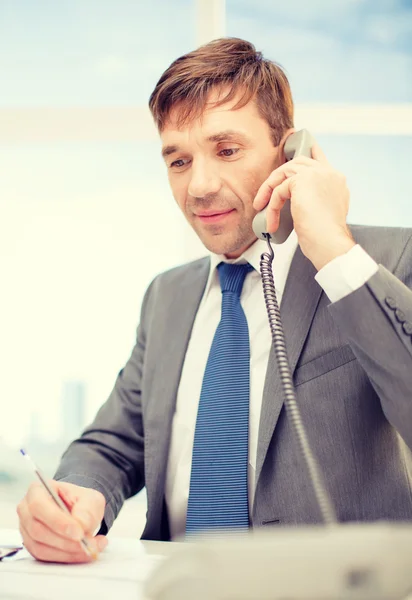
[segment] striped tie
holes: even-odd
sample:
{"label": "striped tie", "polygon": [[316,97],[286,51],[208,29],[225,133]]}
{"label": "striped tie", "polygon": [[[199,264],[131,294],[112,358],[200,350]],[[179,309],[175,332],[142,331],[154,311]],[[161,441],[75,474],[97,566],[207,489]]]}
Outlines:
{"label": "striped tie", "polygon": [[243,530],[249,527],[247,478],[248,460],[248,441],[250,370],[249,332],[246,318],[240,303],[240,295],[245,277],[253,268],[248,264],[233,264],[221,263],[218,267],[222,296],[222,308],[221,319],[214,336],[205,371],[198,410],[194,441],[186,530],[187,536],[202,531],[229,529]]}

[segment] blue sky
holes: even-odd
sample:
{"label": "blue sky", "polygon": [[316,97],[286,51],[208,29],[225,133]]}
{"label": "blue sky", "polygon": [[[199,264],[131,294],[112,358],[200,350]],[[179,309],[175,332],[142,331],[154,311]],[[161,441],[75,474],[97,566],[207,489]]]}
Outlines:
{"label": "blue sky", "polygon": [[281,63],[288,73],[296,102],[412,102],[412,2],[393,0],[289,0],[285,2],[270,0],[227,0],[227,34],[247,38],[272,59]]}
{"label": "blue sky", "polygon": [[[195,17],[194,2],[187,0],[145,2],[137,0],[60,0],[56,2],[41,0],[0,0],[0,106],[49,105],[114,105],[145,103],[161,72],[177,57],[195,47]],[[270,58],[281,63],[289,74],[296,102],[412,102],[412,5],[410,1],[390,0],[288,0],[227,0],[227,34],[249,39]]]}
{"label": "blue sky", "polygon": [[[145,2],[133,0],[61,0],[57,2],[42,0],[0,0],[0,62],[1,84],[0,105],[115,105],[145,103],[160,74],[172,59],[194,47],[194,3],[190,0]],[[171,22],[177,22],[177,27],[171,28]]]}

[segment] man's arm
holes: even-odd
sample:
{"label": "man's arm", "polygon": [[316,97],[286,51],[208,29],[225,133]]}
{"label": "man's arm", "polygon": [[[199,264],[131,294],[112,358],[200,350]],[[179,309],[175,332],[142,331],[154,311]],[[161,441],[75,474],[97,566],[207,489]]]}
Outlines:
{"label": "man's arm", "polygon": [[107,401],[99,410],[93,422],[84,432],[81,437],[73,442],[64,454],[54,479],[98,490],[103,494],[106,500],[104,519],[100,533],[107,533],[126,499],[140,491],[144,485],[144,430],[142,414],[141,383],[146,338],[145,321],[145,314],[151,287],[150,285],[143,301],[140,324],[137,330],[136,344],[126,365],[119,373],[113,390]]}
{"label": "man's arm", "polygon": [[365,284],[340,300],[329,305],[329,309],[342,333],[346,337],[354,352],[380,398],[383,410],[390,423],[396,428],[410,448],[412,449],[412,344],[412,240],[410,236],[405,246],[393,274],[380,265],[378,270]]}

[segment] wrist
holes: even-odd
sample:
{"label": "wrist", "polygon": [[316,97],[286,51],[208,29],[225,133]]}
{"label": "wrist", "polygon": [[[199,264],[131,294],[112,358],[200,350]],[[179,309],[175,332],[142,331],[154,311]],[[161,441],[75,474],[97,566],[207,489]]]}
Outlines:
{"label": "wrist", "polygon": [[345,254],[351,250],[356,244],[349,232],[348,232],[347,234],[333,237],[319,245],[316,251],[310,259],[317,271],[319,271],[330,262],[336,258]]}

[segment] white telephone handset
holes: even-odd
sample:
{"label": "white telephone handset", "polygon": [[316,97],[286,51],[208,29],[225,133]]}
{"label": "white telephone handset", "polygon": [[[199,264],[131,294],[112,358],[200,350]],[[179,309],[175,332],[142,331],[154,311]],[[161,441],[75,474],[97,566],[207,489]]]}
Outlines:
{"label": "white telephone handset", "polygon": [[[314,143],[314,138],[307,130],[303,129],[290,135],[287,139],[284,148],[284,153],[287,161],[292,160],[295,156],[302,155],[311,158],[311,150]],[[293,222],[291,212],[290,199],[288,199],[281,210],[279,227],[275,233],[270,234],[270,240],[277,244],[281,244],[286,241],[293,229]],[[255,216],[252,226],[256,236],[261,239],[267,239],[267,207]]]}

